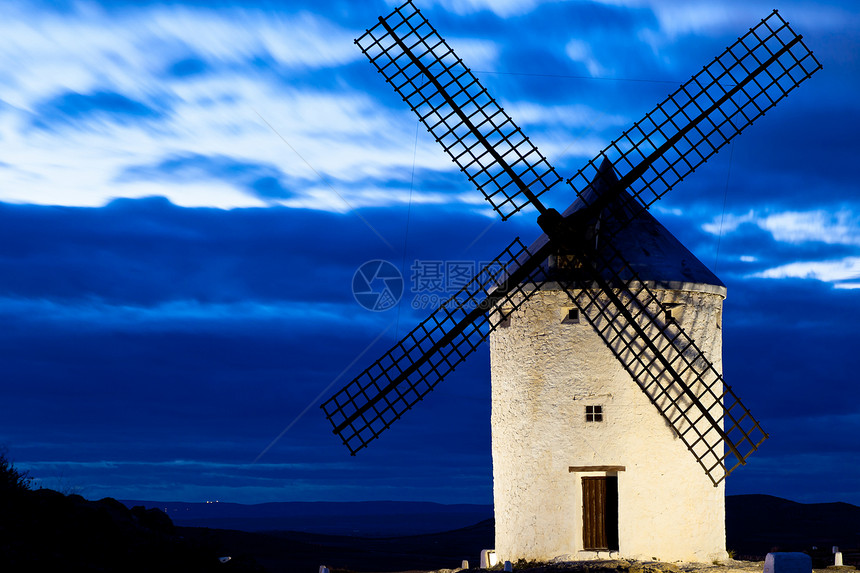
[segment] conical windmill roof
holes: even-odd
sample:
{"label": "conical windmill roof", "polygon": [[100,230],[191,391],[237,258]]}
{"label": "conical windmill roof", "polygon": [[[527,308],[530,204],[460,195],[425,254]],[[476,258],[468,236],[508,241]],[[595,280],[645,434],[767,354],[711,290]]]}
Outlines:
{"label": "conical windmill roof", "polygon": [[[598,213],[585,222],[585,226],[596,232],[597,250],[606,253],[609,249],[608,242],[623,255],[642,280],[658,288],[711,292],[725,296],[726,290],[724,283],[693,254],[625,189],[623,190]],[[603,160],[599,175],[583,193],[585,201],[579,197],[562,213],[565,217],[585,208],[586,203],[591,204],[618,179],[614,169],[608,160]],[[544,268],[550,280],[558,278],[559,270],[545,261]],[[549,240],[544,233],[529,249],[533,253]]]}

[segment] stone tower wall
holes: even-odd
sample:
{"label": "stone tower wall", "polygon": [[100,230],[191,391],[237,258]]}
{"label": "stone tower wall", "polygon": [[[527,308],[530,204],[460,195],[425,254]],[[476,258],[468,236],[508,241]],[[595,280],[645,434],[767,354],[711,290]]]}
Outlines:
{"label": "stone tower wall", "polygon": [[[619,556],[640,559],[707,561],[726,558],[724,484],[715,487],[679,438],[584,318],[577,325],[563,322],[572,304],[564,292],[545,287],[512,315],[509,327],[496,330],[491,337],[492,409],[491,422],[497,555],[502,559],[549,559],[562,555],[580,558],[598,556],[582,550],[582,477],[590,475],[618,475]],[[699,290],[656,290],[663,303],[681,303],[672,314],[721,372],[721,319],[723,291],[705,285]],[[585,409],[589,405],[602,405],[603,422],[586,422]],[[620,465],[624,470],[570,471],[571,467],[595,467]]]}

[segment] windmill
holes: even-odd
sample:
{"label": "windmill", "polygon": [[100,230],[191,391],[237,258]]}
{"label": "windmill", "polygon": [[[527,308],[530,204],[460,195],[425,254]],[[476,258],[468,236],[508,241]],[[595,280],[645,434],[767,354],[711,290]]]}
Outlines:
{"label": "windmill", "polygon": [[[540,197],[562,181],[560,176],[409,0],[355,41],[504,221],[528,206],[537,210],[542,237],[528,247],[517,238],[461,290],[320,407],[353,455],[376,439],[492,335],[494,496],[496,516],[496,551],[506,559],[551,557],[566,553],[597,557],[601,550],[620,551],[621,555],[683,559],[725,556],[723,480],[758,448],[768,435],[724,381],[716,358],[721,346],[711,326],[720,313],[724,290],[717,279],[698,281],[696,288],[665,284],[627,247],[639,234],[662,229],[647,209],[818,69],[820,63],[776,11],[763,19],[566,181],[578,198],[563,215],[543,204]],[[559,462],[569,447],[555,439],[589,442],[580,425],[604,421],[605,404],[583,403],[572,389],[557,392],[549,399],[554,413],[585,407],[576,424],[555,417],[555,438],[517,435],[518,412],[496,417],[510,403],[548,408],[530,380],[544,380],[546,362],[572,360],[580,350],[611,357],[613,391],[632,401],[619,437],[594,439],[614,450],[589,454],[597,463]],[[564,340],[562,356],[548,356],[535,337],[535,324],[550,316],[544,334]],[[677,309],[702,303],[712,320],[679,318]],[[581,481],[582,489],[565,485],[558,464]],[[630,467],[614,462],[632,452],[641,454]],[[549,384],[553,389],[583,386],[561,382]],[[676,500],[701,500],[694,508]],[[649,427],[656,433],[634,440]],[[513,328],[523,319],[532,321],[521,329]],[[544,458],[527,456],[543,450]],[[566,327],[581,322],[576,332]],[[496,385],[509,387],[499,395]]]}

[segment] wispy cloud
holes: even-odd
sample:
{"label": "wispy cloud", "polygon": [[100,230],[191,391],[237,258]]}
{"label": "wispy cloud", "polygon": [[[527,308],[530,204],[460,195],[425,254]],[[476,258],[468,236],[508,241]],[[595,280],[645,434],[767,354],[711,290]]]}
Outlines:
{"label": "wispy cloud", "polygon": [[860,257],[847,257],[840,260],[832,261],[810,261],[796,262],[783,265],[750,275],[755,278],[783,279],[788,278],[813,279],[832,283],[841,288],[859,288],[860,284],[855,281],[860,280]]}
{"label": "wispy cloud", "polygon": [[819,210],[803,212],[791,212],[776,213],[765,217],[758,223],[760,227],[770,232],[776,240],[796,244],[808,242],[820,242],[826,244],[860,246],[860,215],[848,210],[842,210],[834,212]]}
{"label": "wispy cloud", "polygon": [[600,130],[610,127],[618,127],[626,125],[630,121],[628,117],[614,113],[610,113],[584,105],[575,104],[562,106],[558,105],[540,105],[533,102],[523,101],[505,102],[504,108],[512,117],[516,117],[517,123],[521,126],[535,126],[541,128],[555,127],[596,129]]}
{"label": "wispy cloud", "polygon": [[[422,8],[426,5],[437,5],[451,12],[462,15],[466,15],[481,11],[489,11],[499,16],[504,17],[523,15],[533,10],[542,3],[555,0],[428,0],[422,3]],[[386,0],[389,5],[394,6],[401,4],[400,0]]]}
{"label": "wispy cloud", "polygon": [[775,240],[792,244],[816,242],[832,245],[860,246],[860,215],[848,209],[829,211],[816,209],[808,211],[789,211],[773,213],[762,213],[752,210],[742,214],[727,214],[701,226],[701,228],[712,235],[727,234],[737,231],[742,225],[748,224],[768,232]]}
{"label": "wispy cloud", "polygon": [[[350,300],[343,304],[329,303],[319,303],[300,305],[288,302],[266,304],[258,302],[224,303],[208,303],[195,300],[181,300],[147,306],[126,304],[122,305],[98,301],[75,301],[35,300],[0,298],[0,316],[50,328],[108,331],[116,331],[126,329],[156,331],[198,331],[208,328],[221,328],[230,323],[237,329],[246,329],[251,324],[269,323],[282,326],[310,321],[321,324],[326,323],[333,326],[338,323],[345,312],[353,310],[355,304]],[[362,314],[355,319],[358,323],[373,322],[374,315]]]}
{"label": "wispy cloud", "polygon": [[293,194],[284,185],[282,181],[284,174],[276,166],[238,161],[229,157],[186,154],[167,158],[156,165],[144,166],[129,166],[117,178],[117,182],[134,181],[166,181],[176,185],[185,181],[194,182],[204,182],[210,179],[223,181],[243,187],[263,200],[283,199]]}
{"label": "wispy cloud", "polygon": [[[0,49],[0,64],[7,72],[1,97],[7,105],[0,113],[0,152],[10,165],[4,172],[0,199],[13,202],[98,206],[113,198],[161,194],[182,205],[232,207],[263,205],[267,199],[291,194],[275,178],[248,184],[247,179],[222,178],[206,193],[193,187],[211,185],[213,169],[201,170],[196,182],[187,168],[179,181],[122,177],[142,164],[167,164],[176,155],[223,157],[222,172],[238,164],[277,164],[300,185],[315,178],[294,161],[260,121],[254,110],[271,117],[312,163],[337,176],[363,176],[381,161],[364,152],[363,139],[386,130],[382,109],[369,110],[366,98],[347,89],[338,94],[288,86],[278,74],[301,76],[311,70],[343,65],[362,56],[350,41],[355,34],[309,12],[287,15],[235,9],[224,11],[153,5],[108,12],[89,4],[77,4],[68,13],[28,10],[20,4],[0,25],[5,40]],[[411,150],[402,150],[402,165],[411,164]],[[331,142],[343,142],[337,153]]]}
{"label": "wispy cloud", "polygon": [[[61,471],[65,469],[72,470],[86,469],[91,470],[114,470],[122,468],[180,468],[194,470],[251,470],[251,463],[232,463],[219,461],[199,460],[185,460],[181,459],[148,461],[116,459],[116,460],[79,461],[69,460],[49,460],[25,463],[28,470],[41,473]],[[320,467],[320,463],[281,463],[261,462],[254,465],[254,470],[290,470],[301,469],[312,470]],[[331,464],[330,470],[347,470],[348,466],[341,464]]]}
{"label": "wispy cloud", "polygon": [[566,55],[573,61],[582,64],[592,77],[597,77],[609,75],[613,72],[603,66],[592,53],[590,46],[584,41],[577,39],[572,39],[567,44],[565,48]]}
{"label": "wispy cloud", "polygon": [[[774,266],[773,254],[757,250],[762,246],[753,242],[745,243],[745,248],[751,250],[737,256],[738,260],[749,265],[771,265],[766,268],[745,274],[750,278],[789,279],[809,279],[827,282],[838,288],[853,288],[860,275],[860,258],[851,254],[860,244],[860,216],[846,207],[831,211],[817,209],[805,211],[759,212],[753,210],[740,214],[727,214],[701,226],[709,234],[731,238],[733,234],[739,234],[745,227],[766,233],[776,242],[791,246],[780,257],[790,256],[791,248],[798,248],[797,256],[806,260],[797,260]],[[809,259],[809,250],[815,251],[815,259]]]}

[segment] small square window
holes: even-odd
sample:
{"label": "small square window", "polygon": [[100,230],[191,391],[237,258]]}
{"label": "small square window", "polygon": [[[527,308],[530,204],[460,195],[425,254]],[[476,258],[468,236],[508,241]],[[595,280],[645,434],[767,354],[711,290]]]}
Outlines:
{"label": "small square window", "polygon": [[562,323],[569,324],[578,324],[580,321],[580,314],[579,309],[575,308],[571,308],[573,309],[569,309]]}
{"label": "small square window", "polygon": [[593,406],[585,406],[586,412],[586,422],[602,422],[603,418],[602,405],[595,405]]}
{"label": "small square window", "polygon": [[506,315],[499,321],[498,326],[500,328],[506,328],[510,327],[511,323],[511,320],[510,315]]}

